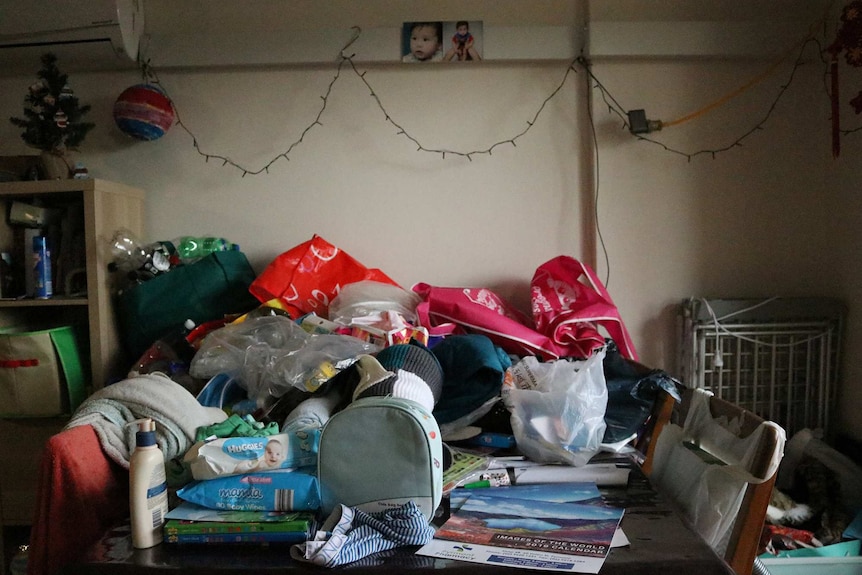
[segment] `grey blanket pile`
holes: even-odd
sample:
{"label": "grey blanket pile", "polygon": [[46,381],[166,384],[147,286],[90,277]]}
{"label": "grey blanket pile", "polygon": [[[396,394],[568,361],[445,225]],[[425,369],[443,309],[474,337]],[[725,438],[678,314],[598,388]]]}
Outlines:
{"label": "grey blanket pile", "polygon": [[92,425],[107,456],[128,470],[130,455],[135,446],[136,420],[150,418],[155,422],[157,443],[167,460],[182,456],[194,442],[197,427],[211,425],[225,420],[227,416],[221,409],[202,406],[189,391],[163,374],[155,373],[130,378],[102,388],[85,400],[72,416],[67,428],[84,425]]}

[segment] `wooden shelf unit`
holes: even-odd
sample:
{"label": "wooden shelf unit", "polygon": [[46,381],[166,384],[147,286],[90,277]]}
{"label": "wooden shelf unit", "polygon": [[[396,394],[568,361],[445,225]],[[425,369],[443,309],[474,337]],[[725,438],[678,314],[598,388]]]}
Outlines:
{"label": "wooden shelf unit", "polygon": [[[17,325],[74,325],[89,393],[125,376],[133,359],[125,357],[113,311],[109,264],[112,258],[109,242],[117,228],[126,228],[139,237],[144,237],[144,191],[126,185],[98,179],[68,180],[0,182],[0,199],[3,203],[4,215],[0,224],[0,252],[9,252],[23,267],[23,274],[28,272],[27,251],[20,239],[20,226],[10,225],[8,216],[11,203],[16,201],[53,209],[72,219],[71,226],[82,232],[74,236],[74,261],[81,262],[86,286],[86,294],[68,297],[62,285],[54,285],[54,296],[48,299],[0,299],[0,326]],[[38,469],[45,440],[63,428],[70,414],[64,414],[57,417],[0,419],[0,460],[6,462],[0,468],[0,573],[6,573],[17,539],[30,527],[35,509]]]}

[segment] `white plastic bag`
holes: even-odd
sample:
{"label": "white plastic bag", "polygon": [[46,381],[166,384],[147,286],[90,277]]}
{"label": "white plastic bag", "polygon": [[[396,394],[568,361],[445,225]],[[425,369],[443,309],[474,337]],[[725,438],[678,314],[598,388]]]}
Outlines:
{"label": "white plastic bag", "polygon": [[506,371],[502,388],[502,397],[511,414],[511,424],[518,448],[532,460],[547,463],[563,463],[575,466],[585,465],[599,450],[606,426],[604,419],[608,397],[602,364],[607,349],[601,348],[585,361],[556,360],[542,363],[534,356],[527,356]]}
{"label": "white plastic bag", "polygon": [[[657,439],[650,480],[664,495],[669,497],[679,505],[695,529],[718,554],[724,555],[732,532],[733,525],[743,502],[748,483],[760,483],[767,480],[754,477],[747,470],[760,455],[759,450],[761,436],[770,428],[774,429],[778,438],[778,445],[763,476],[769,478],[777,471],[783,452],[785,438],[783,429],[773,422],[765,421],[747,437],[738,437],[740,421],[735,418],[728,420],[726,416],[712,417],[709,404],[712,392],[702,389],[694,389],[683,428],[671,422],[665,425]],[[719,460],[721,464],[712,463],[691,449],[692,444]]]}

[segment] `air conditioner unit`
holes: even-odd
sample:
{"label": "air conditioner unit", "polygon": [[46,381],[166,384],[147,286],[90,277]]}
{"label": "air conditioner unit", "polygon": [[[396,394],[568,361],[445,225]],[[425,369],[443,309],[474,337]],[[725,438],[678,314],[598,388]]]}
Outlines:
{"label": "air conditioner unit", "polygon": [[57,55],[61,70],[80,71],[115,69],[134,67],[144,23],[142,0],[30,0],[6,3],[0,11],[0,75],[31,74],[40,67],[40,58],[43,53],[51,52]]}

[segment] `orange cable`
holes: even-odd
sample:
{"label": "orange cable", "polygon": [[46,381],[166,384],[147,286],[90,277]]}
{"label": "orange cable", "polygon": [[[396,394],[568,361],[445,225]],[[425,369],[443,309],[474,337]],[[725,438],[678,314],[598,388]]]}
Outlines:
{"label": "orange cable", "polygon": [[[723,104],[764,79],[768,76],[782,63],[789,53],[789,52],[771,66],[764,72],[747,83],[712,103],[690,114],[669,122],[662,122],[662,127],[664,128],[680,124],[695,118],[706,113]],[[796,48],[799,44],[793,47]]]}
{"label": "orange cable", "polygon": [[712,103],[690,114],[669,122],[661,122],[662,128],[678,125],[700,116],[712,110],[730,100],[757,83],[761,81],[771,74],[789,55],[806,42],[813,37],[812,29],[825,21],[825,17],[812,24],[809,28],[809,33],[785,52],[778,60],[765,71],[747,83]]}

